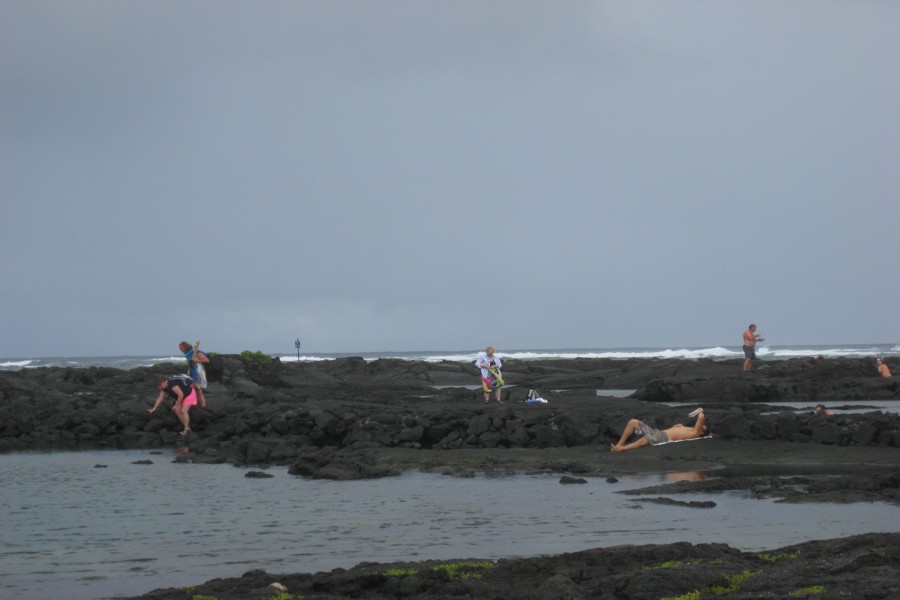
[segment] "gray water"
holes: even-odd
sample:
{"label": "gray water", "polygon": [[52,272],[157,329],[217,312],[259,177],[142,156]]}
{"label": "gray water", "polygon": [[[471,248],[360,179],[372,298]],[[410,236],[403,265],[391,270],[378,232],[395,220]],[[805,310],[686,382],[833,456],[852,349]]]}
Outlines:
{"label": "gray water", "polygon": [[[836,416],[851,414],[864,414],[878,412],[889,414],[900,414],[900,402],[893,400],[833,400],[829,401],[788,401],[768,402],[763,404],[768,410],[760,414],[772,414],[783,411],[812,414],[816,404],[822,404],[827,409],[833,410]],[[697,406],[697,403],[669,402],[668,406],[683,408],[689,410]]]}
{"label": "gray water", "polygon": [[[0,455],[0,598],[82,600],[143,593],[159,587],[183,587],[260,568],[272,572],[315,572],[370,561],[516,557],[559,553],[628,543],[723,542],[744,550],[761,551],[813,539],[824,539],[875,531],[900,531],[900,507],[879,503],[844,505],[792,505],[745,498],[743,493],[672,496],[681,500],[714,500],[718,505],[709,511],[644,503],[616,492],[699,474],[627,477],[614,484],[595,477],[583,485],[559,485],[559,475],[459,478],[419,473],[371,481],[337,482],[306,480],[288,475],[285,468],[270,468],[271,479],[244,478],[246,470],[227,465],[175,464],[172,453],[154,454],[143,450]],[[149,458],[151,465],[131,464]]]}
{"label": "gray water", "polygon": [[816,404],[821,404],[834,411],[835,415],[850,414],[863,414],[875,412],[880,412],[890,414],[900,414],[900,402],[893,400],[861,400],[859,401],[824,401],[808,402],[788,401],[767,403],[767,406],[799,412],[813,413]]}

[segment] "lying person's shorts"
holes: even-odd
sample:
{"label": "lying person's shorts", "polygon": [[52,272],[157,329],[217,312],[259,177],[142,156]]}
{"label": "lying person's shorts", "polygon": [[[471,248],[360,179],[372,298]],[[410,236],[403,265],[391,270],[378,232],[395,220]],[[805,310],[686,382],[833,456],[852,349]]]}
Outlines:
{"label": "lying person's shorts", "polygon": [[657,445],[669,442],[670,440],[668,434],[664,431],[659,430],[649,426],[642,421],[638,421],[638,425],[635,431],[635,433],[646,438],[651,445]]}

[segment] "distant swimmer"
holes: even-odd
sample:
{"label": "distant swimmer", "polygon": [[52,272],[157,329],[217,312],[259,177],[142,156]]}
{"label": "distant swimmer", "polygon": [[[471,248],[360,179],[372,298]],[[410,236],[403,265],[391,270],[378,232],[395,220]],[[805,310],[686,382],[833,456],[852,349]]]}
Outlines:
{"label": "distant swimmer", "polygon": [[817,404],[815,407],[815,413],[820,415],[824,415],[831,416],[835,414],[833,411],[829,410],[822,404]]}
{"label": "distant swimmer", "polygon": [[488,346],[484,352],[480,353],[475,363],[477,367],[481,370],[481,378],[485,401],[485,403],[489,403],[491,394],[493,393],[497,402],[502,404],[500,388],[504,385],[501,372],[502,363],[499,358],[494,355],[495,350],[492,346]]}
{"label": "distant swimmer", "polygon": [[892,374],[888,366],[884,363],[882,358],[878,357],[876,361],[878,372],[880,376],[886,378],[891,378]]}
{"label": "distant swimmer", "polygon": [[[708,434],[708,427],[705,421],[705,416],[702,408],[691,413],[691,417],[696,416],[697,420],[693,426],[688,426],[681,424],[677,424],[665,430],[656,429],[637,419],[630,419],[618,443],[610,445],[610,451],[616,453],[628,451],[649,445],[659,445],[671,442],[695,439]],[[641,436],[637,440],[629,444],[625,443],[634,435]]]}
{"label": "distant swimmer", "polygon": [[764,338],[760,335],[755,333],[757,328],[756,324],[750,324],[747,330],[743,334],[743,351],[745,356],[745,360],[743,364],[743,371],[747,372],[751,371],[753,361],[756,357],[755,348],[757,342],[764,341]]}

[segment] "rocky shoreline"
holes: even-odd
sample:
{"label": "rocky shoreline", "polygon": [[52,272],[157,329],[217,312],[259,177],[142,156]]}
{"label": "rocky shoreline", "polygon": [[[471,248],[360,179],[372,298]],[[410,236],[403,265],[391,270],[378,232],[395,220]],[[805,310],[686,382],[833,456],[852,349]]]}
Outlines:
{"label": "rocky shoreline", "polygon": [[274,598],[303,598],[308,600],[428,598],[545,600],[550,599],[654,600],[728,597],[737,600],[764,598],[847,598],[888,599],[900,596],[900,534],[864,534],[836,540],[815,541],[764,552],[742,552],[723,544],[678,544],[610,547],[552,556],[492,561],[473,559],[454,561],[425,561],[410,563],[364,563],[351,568],[311,574],[273,574],[253,570],[240,577],[214,580],[190,589],[161,589],[138,597],[142,600],[194,600],[201,598],[224,600],[270,600]]}
{"label": "rocky shoreline", "polygon": [[[0,372],[0,452],[94,447],[152,448],[186,444],[183,460],[251,465],[288,465],[297,476],[346,479],[386,476],[403,469],[460,465],[459,473],[506,468],[505,463],[520,465],[515,470],[560,469],[558,453],[566,463],[586,454],[583,464],[567,465],[580,472],[597,473],[596,468],[653,469],[661,456],[670,462],[682,455],[691,463],[692,445],[678,444],[642,454],[639,460],[627,454],[611,466],[596,460],[632,416],[659,427],[687,421],[685,406],[704,406],[716,440],[703,446],[703,458],[713,449],[724,454],[723,464],[759,464],[761,450],[752,451],[748,461],[730,450],[735,442],[767,442],[794,457],[839,449],[838,462],[867,460],[873,448],[900,448],[900,416],[879,411],[816,416],[811,409],[817,400],[838,398],[858,412],[865,400],[898,401],[897,382],[872,376],[869,361],[837,358],[811,365],[802,360],[770,361],[754,374],[741,374],[738,361],[631,359],[508,361],[505,376],[513,385],[504,392],[505,403],[484,405],[474,365],[451,362],[433,363],[384,359],[368,362],[358,357],[310,363],[254,362],[231,356],[217,356],[210,368],[209,406],[191,409],[192,433],[187,440],[178,437],[180,426],[171,411],[145,413],[155,395],[154,377],[177,373],[182,365],[169,364],[123,371],[110,368],[44,368]],[[808,410],[786,410],[766,403],[789,400],[810,404]],[[538,389],[549,404],[523,404],[528,389]],[[458,460],[466,454],[477,456],[480,450],[490,461]]]}
{"label": "rocky shoreline", "polygon": [[[754,374],[741,374],[739,361],[640,359],[580,359],[507,362],[504,404],[484,404],[473,364],[351,358],[308,363],[257,362],[234,356],[216,356],[209,370],[208,408],[191,410],[193,434],[179,438],[180,426],[172,411],[145,412],[155,396],[154,377],[178,373],[183,365],[168,364],[128,370],[108,368],[43,368],[0,372],[0,452],[52,449],[180,447],[179,460],[255,466],[286,465],[294,475],[339,480],[389,476],[412,468],[465,476],[480,473],[552,472],[597,475],[646,471],[699,470],[764,466],[829,469],[831,475],[851,473],[856,466],[895,467],[900,450],[900,414],[865,410],[865,400],[898,401],[897,382],[872,376],[870,360],[850,359],[769,361]],[[606,451],[632,416],[659,427],[687,421],[686,408],[703,405],[715,439],[669,445],[610,457]],[[815,392],[831,398],[839,396],[854,413],[814,414]],[[521,402],[531,388],[550,400],[546,405]],[[808,409],[789,410],[766,403],[789,400],[808,404]]]}
{"label": "rocky shoreline", "polygon": [[[741,374],[739,361],[655,359],[573,359],[506,361],[504,404],[484,404],[473,364],[349,358],[309,363],[257,362],[220,354],[209,367],[208,408],[192,410],[192,435],[179,439],[179,423],[169,410],[149,416],[146,411],[155,396],[154,377],[179,373],[184,366],[171,364],[122,371],[110,368],[43,368],[0,372],[0,452],[54,449],[179,447],[178,460],[260,467],[285,464],[293,475],[340,480],[383,477],[414,469],[458,476],[518,473],[556,473],[573,479],[643,472],[693,472],[705,477],[640,491],[668,503],[683,492],[699,493],[735,489],[788,502],[900,502],[900,414],[865,410],[865,401],[896,402],[900,397],[897,382],[877,378],[871,360],[849,359],[765,361],[755,373]],[[829,591],[814,597],[835,597],[852,589],[854,597],[887,598],[897,591],[900,536],[887,533],[803,544],[797,557],[771,564],[726,546],[679,544],[602,549],[562,556],[497,561],[474,577],[454,578],[426,562],[409,565],[365,565],[326,573],[278,576],[257,572],[197,586],[194,593],[219,598],[270,598],[279,591],[266,587],[276,579],[305,598],[487,597],[500,598],[663,598],[724,584],[723,574],[760,571],[730,594],[732,598],[779,596],[820,584]],[[613,455],[607,450],[631,416],[661,427],[687,421],[687,411],[695,406],[704,406],[715,437]],[[811,408],[820,399],[844,402],[855,411],[816,416]],[[163,600],[193,597],[182,590],[162,590],[142,597]],[[522,403],[529,389],[538,389],[548,404]],[[677,569],[636,569],[670,561],[686,563]],[[792,411],[770,404],[787,400],[809,406]],[[416,572],[397,576],[384,574],[392,568]],[[772,553],[795,554],[793,547]]]}

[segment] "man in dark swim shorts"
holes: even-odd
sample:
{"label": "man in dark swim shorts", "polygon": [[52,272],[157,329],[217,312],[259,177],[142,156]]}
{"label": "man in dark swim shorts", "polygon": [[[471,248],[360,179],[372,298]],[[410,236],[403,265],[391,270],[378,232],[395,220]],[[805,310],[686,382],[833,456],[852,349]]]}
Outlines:
{"label": "man in dark swim shorts", "polygon": [[755,350],[755,346],[758,341],[763,341],[763,339],[760,335],[755,333],[757,326],[754,324],[750,324],[747,330],[743,334],[743,351],[745,355],[745,359],[742,370],[745,372],[749,372],[752,366],[752,362],[756,357]]}
{"label": "man in dark swim shorts", "polygon": [[[705,423],[705,417],[702,409],[698,409],[692,416],[696,413],[697,420],[693,426],[688,426],[677,424],[665,430],[658,430],[637,419],[630,419],[618,443],[610,445],[610,451],[616,453],[631,450],[648,445],[658,445],[667,443],[671,441],[678,441],[698,438],[708,433],[708,429]],[[634,435],[641,436],[637,440],[629,444],[625,443]]]}

